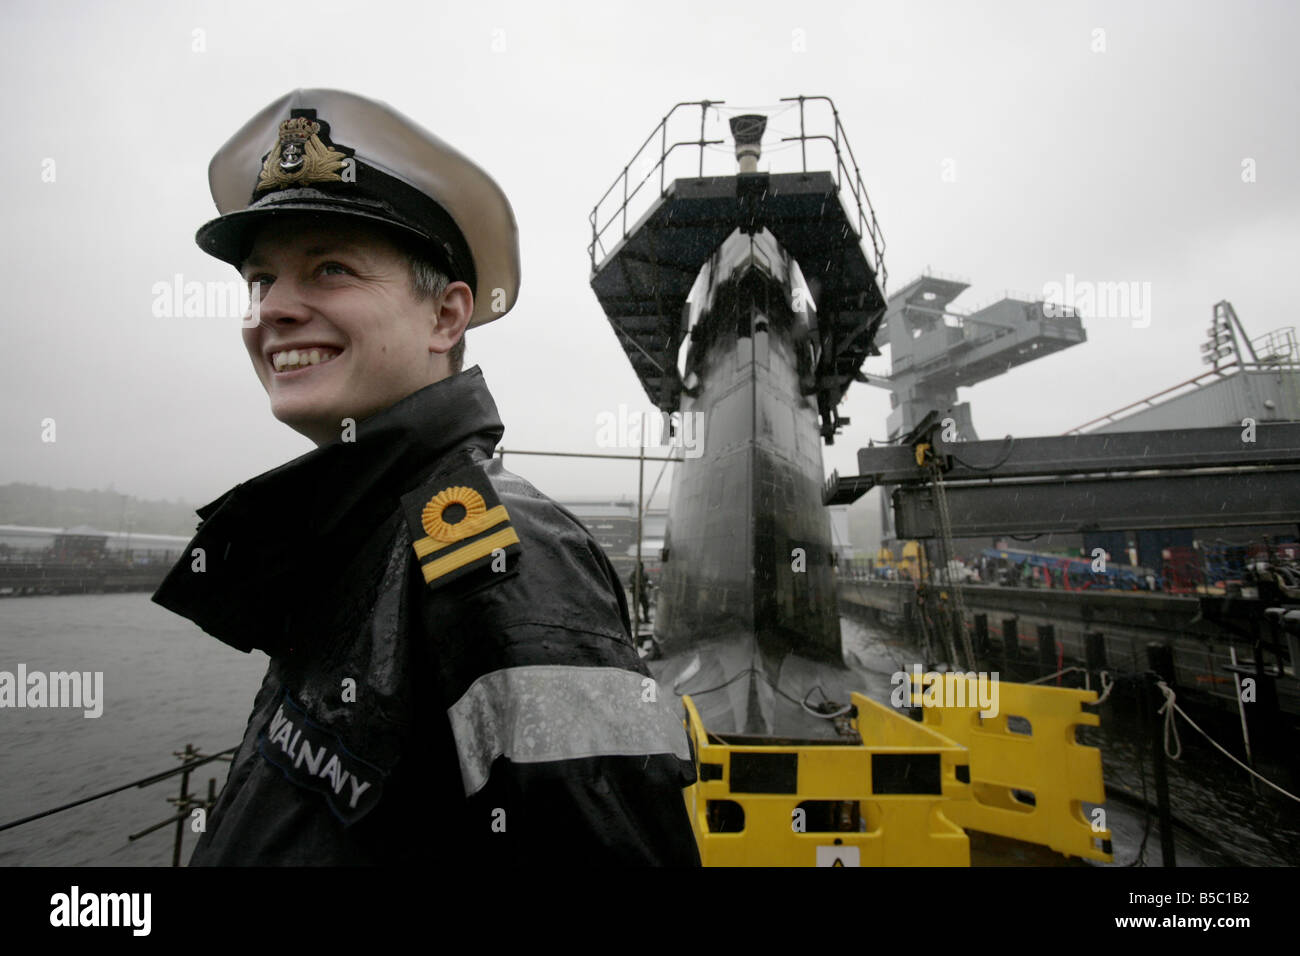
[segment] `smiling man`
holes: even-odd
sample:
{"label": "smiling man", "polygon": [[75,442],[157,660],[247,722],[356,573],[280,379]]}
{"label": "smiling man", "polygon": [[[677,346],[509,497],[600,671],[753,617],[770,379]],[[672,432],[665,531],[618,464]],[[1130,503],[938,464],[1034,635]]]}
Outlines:
{"label": "smiling man", "polygon": [[[463,352],[463,335],[473,307],[473,293],[463,280],[449,284],[426,263],[422,269],[439,285],[416,291],[413,269],[419,268],[419,250],[369,223],[290,217],[263,226],[241,268],[246,281],[258,290],[260,322],[244,330],[244,339],[256,372],[269,396],[273,415],[320,445],[338,438],[343,420],[367,418],[425,386],[460,371],[454,352]],[[323,317],[313,325],[312,315]]]}
{"label": "smiling man", "polygon": [[191,864],[699,864],[682,793],[695,775],[683,729],[634,651],[625,596],[609,560],[577,518],[500,465],[493,452],[504,430],[480,369],[461,370],[465,330],[498,318],[514,307],[520,278],[514,213],[496,183],[470,160],[386,105],[334,90],[298,90],[269,105],[230,139],[211,161],[210,178],[220,217],[198,230],[199,246],[238,269],[257,295],[256,322],[246,324],[243,339],[274,416],[318,445],[314,451],[238,486],[202,509],[195,539],[153,598],[236,649],[265,651],[271,661],[224,788],[209,815]]}

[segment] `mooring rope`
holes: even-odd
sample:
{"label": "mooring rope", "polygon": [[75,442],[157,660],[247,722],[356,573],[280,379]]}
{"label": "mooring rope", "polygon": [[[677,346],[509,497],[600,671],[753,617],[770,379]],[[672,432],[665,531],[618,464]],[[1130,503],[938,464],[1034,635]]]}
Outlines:
{"label": "mooring rope", "polygon": [[1110,675],[1108,671],[1103,670],[1099,672],[1099,676],[1102,686],[1103,691],[1096,702],[1097,705],[1107,700],[1116,683]]}
{"label": "mooring rope", "polygon": [[[1161,679],[1156,684],[1165,696],[1165,703],[1158,712],[1166,715],[1165,734],[1165,752],[1173,759],[1177,759],[1181,751],[1173,719],[1175,711],[1217,749],[1247,772],[1287,797],[1300,802],[1300,796],[1291,793],[1261,775],[1230,753],[1194,722],[1176,702],[1176,693]],[[1178,747],[1178,753],[1170,753],[1168,744],[1171,728],[1175,743]]]}

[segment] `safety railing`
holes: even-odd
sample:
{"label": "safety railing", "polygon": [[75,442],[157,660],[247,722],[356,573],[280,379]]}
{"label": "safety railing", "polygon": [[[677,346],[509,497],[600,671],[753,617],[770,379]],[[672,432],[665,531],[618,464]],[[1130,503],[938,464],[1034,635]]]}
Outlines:
{"label": "safety railing", "polygon": [[1124,406],[1112,412],[1065,431],[1065,435],[1082,434],[1091,428],[1120,421],[1132,413],[1154,407],[1176,397],[1194,392],[1212,382],[1216,382],[1236,373],[1271,369],[1273,365],[1236,359],[1184,381]]}
{"label": "safety railing", "polygon": [[216,802],[216,778],[209,778],[206,797],[200,797],[189,791],[191,775],[201,766],[217,761],[231,762],[237,747],[231,747],[214,754],[205,755],[188,743],[182,752],[173,752],[173,756],[182,760],[181,766],[120,785],[25,817],[0,824],[0,832],[16,828],[117,794],[130,789],[145,788],[180,776],[179,795],[166,799],[175,809],[170,816],[127,837],[130,842],[171,826],[174,830],[171,865],[178,868],[181,864],[183,842],[187,826],[199,834],[206,827],[206,814]]}
{"label": "safety railing", "polygon": [[[656,125],[588,214],[592,237],[588,249],[593,274],[618,242],[626,239],[639,214],[665,195],[670,184],[668,162],[682,150],[696,149],[695,176],[704,177],[706,152],[727,142],[726,138],[708,138],[709,112],[725,104],[725,100],[706,100],[677,102]],[[870,240],[870,256],[882,290],[886,290],[887,272],[884,261],[885,241],[836,106],[828,96],[801,96],[783,98],[780,102],[798,105],[798,129],[775,140],[785,145],[764,150],[763,157],[770,166],[775,155],[778,166],[792,166],[796,168],[770,170],[776,172],[809,172],[809,145],[822,142],[828,143],[834,155],[827,165],[833,168],[837,187],[849,215],[855,218],[858,236]],[[680,111],[695,107],[700,109],[698,135],[688,138],[676,132],[684,118]],[[804,104],[823,101],[830,109],[830,119],[809,129]],[[784,151],[799,143],[799,163],[784,162]],[[717,151],[726,157],[728,175],[735,175],[735,155],[727,150]],[[770,121],[766,135],[773,138],[780,130]],[[657,180],[658,192],[652,186]]]}
{"label": "safety railing", "polygon": [[[800,129],[798,135],[783,137],[784,142],[799,141],[801,149],[802,171],[807,172],[807,143],[813,140],[828,140],[833,144],[836,161],[836,185],[842,192],[846,177],[857,214],[858,236],[870,237],[873,254],[873,267],[878,277],[882,292],[887,291],[887,271],[884,261],[885,242],[861,177],[860,169],[841,123],[838,110],[829,96],[801,96],[782,98],[782,102],[797,102],[799,106]],[[834,124],[833,138],[823,134],[808,135],[805,128],[805,102],[823,101],[830,107]],[[852,166],[851,173],[844,161],[845,152]],[[843,153],[840,148],[842,142],[844,147]]]}
{"label": "safety railing", "polygon": [[[724,100],[680,101],[672,107],[638,149],[619,175],[596,203],[589,216],[592,229],[592,240],[588,248],[593,272],[596,268],[598,247],[602,260],[608,253],[604,241],[607,231],[616,222],[620,223],[619,241],[628,236],[628,209],[630,204],[653,177],[658,174],[659,197],[664,196],[666,187],[665,172],[667,159],[677,149],[696,145],[699,151],[698,175],[703,176],[705,145],[724,143],[723,139],[705,140],[705,130],[708,108],[725,103]],[[675,141],[670,145],[667,140],[669,122],[680,109],[693,106],[701,108],[699,139]],[[657,136],[659,140],[659,156],[652,166],[635,184],[631,184],[632,170],[644,157]],[[612,196],[617,197],[621,185],[621,200],[602,222],[600,213]]]}
{"label": "safety railing", "polygon": [[1266,333],[1252,340],[1251,344],[1261,366],[1277,366],[1292,367],[1300,364],[1300,347],[1297,343],[1296,330],[1290,327],[1283,327]]}

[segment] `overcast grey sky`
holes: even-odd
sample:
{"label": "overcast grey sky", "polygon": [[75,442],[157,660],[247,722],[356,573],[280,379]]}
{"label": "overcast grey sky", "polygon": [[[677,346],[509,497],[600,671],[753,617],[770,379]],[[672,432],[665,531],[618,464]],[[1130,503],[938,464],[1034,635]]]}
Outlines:
{"label": "overcast grey sky", "polygon": [[[483,164],[511,197],[521,230],[523,277],[519,304],[506,318],[469,333],[467,363],[480,365],[503,413],[506,447],[595,452],[597,415],[647,403],[589,287],[588,211],[673,102],[711,98],[733,105],[775,104],[781,96],[827,94],[836,100],[886,238],[891,291],[926,267],[973,282],[958,306],[1066,280],[1150,282],[1151,324],[1085,318],[1089,341],[963,393],[982,436],[1054,434],[1200,372],[1199,346],[1216,300],[1230,299],[1252,335],[1295,322],[1289,287],[1300,250],[1299,4],[1280,2],[635,3],[315,3],[6,3],[2,39],[3,345],[0,349],[0,479],[207,502],[234,484],[311,449],[309,442],[273,419],[240,339],[238,320],[153,316],[154,286],[180,273],[186,281],[229,281],[235,273],[194,246],[193,231],[214,215],[205,173],[211,154],[252,114],[293,87],[339,87],[389,102]],[[636,466],[515,458],[509,466],[555,497],[636,492]],[[855,449],[885,432],[888,393],[856,385],[842,409],[853,423],[825,453],[826,470],[856,473]],[[56,442],[41,441],[45,418],[56,420]],[[1254,182],[1242,182],[1244,161],[1253,161]]]}

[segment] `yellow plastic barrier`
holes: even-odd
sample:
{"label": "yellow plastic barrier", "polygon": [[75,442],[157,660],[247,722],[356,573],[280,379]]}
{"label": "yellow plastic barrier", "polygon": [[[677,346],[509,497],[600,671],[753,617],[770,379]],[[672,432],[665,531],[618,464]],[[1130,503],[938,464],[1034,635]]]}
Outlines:
{"label": "yellow plastic barrier", "polygon": [[[1097,694],[1091,691],[992,681],[987,686],[997,704],[995,717],[981,718],[974,677],[946,677],[966,681],[965,706],[954,706],[940,695],[933,695],[943,706],[929,706],[917,691],[913,674],[913,705],[922,706],[924,725],[968,749],[972,799],[944,805],[944,814],[963,827],[1035,843],[1068,855],[1110,861],[1110,829],[1100,827],[1105,817],[1098,816],[1096,830],[1081,803],[1103,804],[1105,797],[1100,750],[1076,743],[1076,726],[1098,726],[1099,716],[1084,711],[1081,705],[1097,701]],[[1033,794],[1033,803],[1018,798],[1014,790]]]}
{"label": "yellow plastic barrier", "polygon": [[697,781],[684,794],[705,866],[852,866],[969,866],[969,839],[945,813],[947,807],[971,802],[970,786],[958,777],[966,775],[966,749],[927,727],[855,693],[858,733],[870,743],[760,739],[708,734],[689,695],[683,698],[687,727],[696,761]]}

